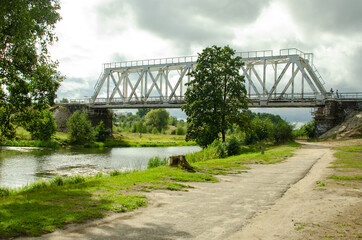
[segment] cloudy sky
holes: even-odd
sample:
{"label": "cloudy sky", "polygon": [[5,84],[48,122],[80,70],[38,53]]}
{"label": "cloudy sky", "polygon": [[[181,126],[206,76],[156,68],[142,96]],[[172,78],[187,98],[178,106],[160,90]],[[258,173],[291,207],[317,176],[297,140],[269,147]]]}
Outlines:
{"label": "cloudy sky", "polygon": [[[62,21],[57,24],[56,31],[59,41],[50,48],[52,58],[59,61],[59,70],[67,77],[58,92],[58,98],[81,98],[92,95],[94,85],[102,69],[102,64],[108,62],[195,55],[206,47],[214,45],[223,46],[228,45],[237,51],[272,50],[276,53],[282,48],[296,48],[304,52],[314,53],[314,63],[325,81],[325,89],[334,88],[341,92],[362,91],[361,77],[362,73],[362,0],[302,0],[172,0],[60,0]],[[272,110],[288,120],[304,122],[310,119],[310,109],[298,110]]]}

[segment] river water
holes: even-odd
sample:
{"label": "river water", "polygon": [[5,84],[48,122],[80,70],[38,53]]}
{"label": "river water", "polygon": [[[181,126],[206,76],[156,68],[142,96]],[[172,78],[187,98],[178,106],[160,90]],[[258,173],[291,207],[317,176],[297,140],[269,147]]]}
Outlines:
{"label": "river water", "polygon": [[86,175],[94,175],[100,172],[107,173],[115,169],[119,170],[146,169],[149,159],[157,156],[162,158],[171,156],[185,154],[202,150],[197,146],[184,146],[180,147],[158,147],[136,148],[132,147],[128,148],[81,149],[65,149],[55,150],[32,148],[0,148],[0,187],[8,187],[13,188],[20,187],[38,180],[51,178],[58,174],[64,176],[77,175],[75,174]]}

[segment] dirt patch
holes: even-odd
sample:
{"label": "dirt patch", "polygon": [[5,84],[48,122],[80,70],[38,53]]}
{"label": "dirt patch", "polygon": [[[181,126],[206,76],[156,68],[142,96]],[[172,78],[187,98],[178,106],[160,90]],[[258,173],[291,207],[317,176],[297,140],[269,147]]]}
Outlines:
{"label": "dirt patch", "polygon": [[[228,239],[323,239],[329,238],[338,239],[351,239],[362,238],[362,193],[361,189],[362,185],[361,181],[344,181],[329,179],[329,176],[336,174],[336,169],[328,168],[334,159],[333,151],[329,151],[326,155],[321,158],[304,178],[287,191],[283,198],[279,199],[273,207],[259,214],[244,228]],[[352,140],[334,144],[335,142],[317,143],[324,146],[346,146],[361,143],[361,140]]]}

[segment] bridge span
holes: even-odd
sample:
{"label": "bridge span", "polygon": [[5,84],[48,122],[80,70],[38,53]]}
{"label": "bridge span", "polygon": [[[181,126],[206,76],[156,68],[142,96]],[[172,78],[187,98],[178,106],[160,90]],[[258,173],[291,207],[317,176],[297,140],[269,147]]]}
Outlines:
{"label": "bridge span", "polygon": [[[104,64],[103,69],[94,88],[94,92],[89,102],[93,108],[109,108],[113,109],[132,108],[179,108],[185,103],[184,96],[187,88],[186,83],[190,81],[189,73],[194,69],[197,63],[197,56],[132,61]],[[245,79],[248,96],[251,101],[248,107],[315,107],[323,105],[325,100],[332,97],[324,87],[324,81],[314,65],[312,53],[305,53],[296,49],[281,49],[278,54],[274,54],[272,50],[247,52],[237,52],[235,56],[241,56],[244,63],[240,70]]]}
{"label": "bridge span", "polygon": [[[245,84],[250,102],[248,108],[315,108],[314,112],[318,134],[322,134],[343,120],[351,111],[362,110],[362,93],[342,93],[327,91],[324,86],[325,82],[314,65],[312,53],[305,53],[297,49],[281,49],[276,55],[272,50],[245,52],[237,52],[235,56],[241,56],[244,64],[240,69],[241,74],[245,76]],[[73,104],[79,103],[92,112],[100,114],[108,109],[168,108],[181,108],[185,103],[186,84],[192,79],[189,74],[197,64],[197,56],[182,57],[108,63],[103,65],[103,71],[100,75],[94,87],[94,93],[89,99],[75,100]]]}

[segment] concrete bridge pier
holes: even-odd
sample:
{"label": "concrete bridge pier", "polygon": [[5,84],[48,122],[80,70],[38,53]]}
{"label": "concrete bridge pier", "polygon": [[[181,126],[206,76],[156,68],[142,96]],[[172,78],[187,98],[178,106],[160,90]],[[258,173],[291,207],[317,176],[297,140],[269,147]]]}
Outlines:
{"label": "concrete bridge pier", "polygon": [[355,111],[362,111],[362,104],[360,101],[352,100],[334,99],[330,99],[325,101],[325,105],[317,108],[315,112],[315,132],[317,136],[319,136],[326,132],[337,125],[344,121],[347,116],[351,113]]}
{"label": "concrete bridge pier", "polygon": [[88,114],[88,119],[92,122],[92,126],[96,126],[102,121],[107,129],[112,132],[112,121],[113,113],[111,110],[104,108],[92,108],[87,105],[83,104],[76,104],[73,103],[69,104],[57,104],[55,108],[52,111],[56,122],[58,127],[58,131],[64,132],[68,132],[68,128],[66,124],[68,120],[73,113],[78,110],[82,111],[86,110]]}

